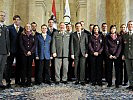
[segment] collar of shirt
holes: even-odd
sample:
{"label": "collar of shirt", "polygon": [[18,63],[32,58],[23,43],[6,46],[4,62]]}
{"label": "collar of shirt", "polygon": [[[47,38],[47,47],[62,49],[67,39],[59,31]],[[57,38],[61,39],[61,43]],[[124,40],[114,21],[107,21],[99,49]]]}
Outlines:
{"label": "collar of shirt", "polygon": [[42,36],[46,36],[48,34],[46,33],[42,33]]}
{"label": "collar of shirt", "polygon": [[65,34],[65,31],[61,31],[58,33]]}
{"label": "collar of shirt", "polygon": [[133,35],[133,31],[129,31],[129,33],[128,31],[129,35]]}
{"label": "collar of shirt", "polygon": [[21,27],[14,24],[15,30],[17,26],[19,31],[19,28]]}
{"label": "collar of shirt", "polygon": [[133,33],[133,29],[132,31],[128,31],[131,33]]}
{"label": "collar of shirt", "polygon": [[97,39],[99,36],[99,34],[96,35],[95,33],[94,35]]}
{"label": "collar of shirt", "polygon": [[49,29],[53,29],[53,27],[48,27]]}
{"label": "collar of shirt", "polygon": [[81,35],[81,32],[78,32],[76,33]]}
{"label": "collar of shirt", "polygon": [[107,31],[102,31],[102,33],[107,34]]}
{"label": "collar of shirt", "polygon": [[53,32],[53,27],[49,27],[47,28],[51,31],[52,30]]}
{"label": "collar of shirt", "polygon": [[3,26],[5,24],[2,22],[0,22],[0,26]]}
{"label": "collar of shirt", "polygon": [[73,32],[72,31],[71,29],[70,31],[66,31],[69,33]]}

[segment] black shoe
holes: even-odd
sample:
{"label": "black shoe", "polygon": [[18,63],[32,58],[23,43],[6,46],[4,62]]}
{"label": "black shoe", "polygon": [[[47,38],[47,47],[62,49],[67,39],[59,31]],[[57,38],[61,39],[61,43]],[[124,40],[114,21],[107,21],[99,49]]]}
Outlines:
{"label": "black shoe", "polygon": [[68,82],[66,81],[62,81],[63,84],[68,84]]}
{"label": "black shoe", "polygon": [[26,87],[26,84],[19,84],[21,85],[17,85],[18,88],[18,86],[22,87]]}
{"label": "black shoe", "polygon": [[97,84],[94,82],[90,84],[93,86],[95,86]]}
{"label": "black shoe", "polygon": [[56,81],[55,84],[58,85],[59,83],[59,81]]}
{"label": "black shoe", "polygon": [[130,86],[125,89],[132,90],[133,90],[133,86]]}
{"label": "black shoe", "polygon": [[89,84],[91,82],[88,80],[86,80],[86,84]]}
{"label": "black shoe", "polygon": [[125,83],[123,84],[121,85],[123,86],[127,86],[129,84]]}
{"label": "black shoe", "polygon": [[77,81],[76,80],[75,85],[78,85],[79,83],[79,81]]}
{"label": "black shoe", "polygon": [[11,84],[9,82],[6,86],[6,88],[10,88],[11,86]]}
{"label": "black shoe", "polygon": [[42,83],[40,82],[35,82],[35,85],[40,85]]}
{"label": "black shoe", "polygon": [[113,85],[109,84],[108,83],[107,87],[111,87]]}
{"label": "black shoe", "polygon": [[16,86],[17,85],[20,85],[22,83],[19,81],[15,81]]}
{"label": "black shoe", "polygon": [[46,81],[45,83],[49,85],[51,85],[51,81]]}
{"label": "black shoe", "polygon": [[119,88],[119,85],[115,85],[115,88]]}
{"label": "black shoe", "polygon": [[0,85],[1,90],[2,89],[5,89],[7,87],[4,85]]}
{"label": "black shoe", "polygon": [[81,85],[84,86],[86,85],[85,82],[81,82]]}
{"label": "black shoe", "polygon": [[32,87],[31,82],[26,82],[25,86],[27,87],[31,87],[31,85]]}
{"label": "black shoe", "polygon": [[97,83],[98,86],[102,86],[102,83]]}

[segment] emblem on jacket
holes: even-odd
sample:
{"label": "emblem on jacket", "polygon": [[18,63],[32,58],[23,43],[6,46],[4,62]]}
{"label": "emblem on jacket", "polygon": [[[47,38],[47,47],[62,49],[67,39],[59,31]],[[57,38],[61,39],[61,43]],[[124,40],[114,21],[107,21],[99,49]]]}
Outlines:
{"label": "emblem on jacket", "polygon": [[119,41],[117,41],[117,46],[119,43]]}
{"label": "emblem on jacket", "polygon": [[100,43],[102,43],[102,39],[100,39]]}

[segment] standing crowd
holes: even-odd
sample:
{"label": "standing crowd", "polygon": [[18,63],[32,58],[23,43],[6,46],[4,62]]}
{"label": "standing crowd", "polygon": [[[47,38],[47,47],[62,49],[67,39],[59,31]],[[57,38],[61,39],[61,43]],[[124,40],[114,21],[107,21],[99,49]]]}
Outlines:
{"label": "standing crowd", "polygon": [[[107,87],[112,87],[113,66],[115,71],[115,87],[118,88],[122,85],[124,86],[129,85],[126,89],[133,90],[133,21],[129,21],[126,27],[126,24],[122,24],[120,27],[120,32],[117,31],[116,25],[111,25],[108,33],[107,29],[107,24],[103,23],[101,26],[101,31],[99,25],[90,24],[88,32],[84,27],[84,21],[77,22],[75,25],[75,32],[73,32],[71,24],[69,22],[66,26],[64,22],[60,22],[58,30],[53,27],[54,20],[49,18],[48,23],[48,27],[45,23],[41,27],[41,33],[37,32],[37,24],[34,22],[25,24],[24,28],[20,26],[21,20],[20,15],[15,15],[13,18],[13,24],[7,26],[4,24],[5,18],[5,12],[0,11],[0,88],[11,87],[12,65],[15,59],[16,62],[15,67],[15,84],[21,86],[31,86],[32,82],[31,77],[32,79],[32,64],[34,60],[35,66],[35,84],[39,86],[42,82],[50,85],[52,81],[56,84],[60,84],[60,82],[66,84],[70,81],[75,81],[75,85],[80,84],[84,86],[89,83],[94,86],[96,85],[103,86],[103,77],[107,83]],[[4,70],[5,68],[5,74],[6,86],[2,84]]]}

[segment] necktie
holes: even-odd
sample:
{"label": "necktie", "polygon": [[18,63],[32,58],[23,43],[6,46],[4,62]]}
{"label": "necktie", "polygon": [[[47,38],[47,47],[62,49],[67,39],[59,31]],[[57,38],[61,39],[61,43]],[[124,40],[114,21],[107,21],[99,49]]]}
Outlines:
{"label": "necktie", "polygon": [[80,33],[78,33],[79,41],[81,36]]}
{"label": "necktie", "polygon": [[130,30],[129,35],[132,35],[132,32]]}
{"label": "necktie", "polygon": [[51,34],[53,31],[53,29],[51,27],[50,30]]}
{"label": "necktie", "polygon": [[19,30],[19,27],[17,25],[16,28],[17,34]]}

